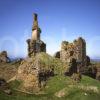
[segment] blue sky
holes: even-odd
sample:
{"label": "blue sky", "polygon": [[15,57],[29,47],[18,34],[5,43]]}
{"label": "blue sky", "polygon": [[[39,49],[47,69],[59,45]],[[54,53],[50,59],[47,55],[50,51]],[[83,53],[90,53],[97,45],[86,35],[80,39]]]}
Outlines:
{"label": "blue sky", "polygon": [[39,20],[39,25],[42,30],[41,37],[44,42],[46,42],[47,46],[47,51],[49,54],[53,54],[57,51],[61,49],[60,48],[61,41],[66,40],[70,42],[71,42],[75,39],[76,39],[80,36],[81,36],[86,40],[87,44],[87,55],[88,55],[92,58],[100,58],[100,0],[0,0],[0,51],[4,50],[8,50],[9,56],[18,57],[25,57],[27,54],[27,48],[26,39],[31,38],[31,31],[33,20],[33,14],[34,12],[38,14]]}

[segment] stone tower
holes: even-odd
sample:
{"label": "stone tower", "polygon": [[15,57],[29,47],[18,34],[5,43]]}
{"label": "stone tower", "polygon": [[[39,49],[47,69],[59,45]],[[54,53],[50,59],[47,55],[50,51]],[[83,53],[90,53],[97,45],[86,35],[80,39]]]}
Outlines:
{"label": "stone tower", "polygon": [[41,31],[40,27],[39,29],[38,20],[38,15],[36,14],[34,14],[34,20],[32,28],[32,35],[31,39],[29,39],[27,40],[28,48],[28,57],[35,56],[37,53],[42,52],[46,52],[46,44],[42,41],[40,37]]}
{"label": "stone tower", "polygon": [[82,62],[82,66],[85,66],[86,64],[86,43],[84,39],[80,37],[79,37],[77,41],[76,48],[77,46],[77,54],[76,54],[77,56],[77,60],[80,62]]}
{"label": "stone tower", "polygon": [[38,25],[38,18],[37,14],[34,14],[34,20],[32,28],[32,40],[40,40],[40,36],[41,30]]}
{"label": "stone tower", "polygon": [[86,43],[84,39],[80,37],[76,40],[75,39],[73,43],[69,43],[68,41],[63,41],[61,45],[60,58],[63,62],[68,63],[72,60],[70,59],[74,59],[73,58],[77,60],[75,61],[79,64],[81,65],[79,65],[81,70],[83,70],[83,69],[86,64]]}

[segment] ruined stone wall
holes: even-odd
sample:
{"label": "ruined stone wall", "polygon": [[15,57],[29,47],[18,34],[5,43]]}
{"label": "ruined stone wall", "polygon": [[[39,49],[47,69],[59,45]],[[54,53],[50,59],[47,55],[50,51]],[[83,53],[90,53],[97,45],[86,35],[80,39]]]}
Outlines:
{"label": "ruined stone wall", "polygon": [[29,39],[27,40],[28,46],[28,55],[29,57],[37,55],[35,54],[41,52],[46,52],[46,45],[43,41],[39,40],[33,40]]}
{"label": "ruined stone wall", "polygon": [[0,62],[6,62],[4,63],[10,62],[10,59],[9,59],[6,51],[2,51],[0,54]]}
{"label": "ruined stone wall", "polygon": [[71,57],[72,58],[76,59],[76,61],[81,63],[83,67],[84,65],[85,67],[86,57],[86,45],[85,40],[80,37],[80,39],[79,37],[76,41],[75,39],[73,43],[66,42],[68,41],[63,41],[61,45],[60,58],[63,62],[70,62]]}
{"label": "ruined stone wall", "polygon": [[77,60],[80,62],[82,62],[82,66],[86,65],[86,44],[85,40],[80,37],[81,38],[78,38],[76,45],[76,51],[77,51],[76,55],[78,55]]}
{"label": "ruined stone wall", "polygon": [[27,40],[28,48],[28,57],[31,57],[36,55],[37,53],[42,52],[46,52],[46,45],[42,40],[41,42],[40,32],[41,34],[41,29],[39,28],[38,21],[38,15],[36,14],[34,14],[34,20],[32,28],[32,35],[31,39],[29,39]]}

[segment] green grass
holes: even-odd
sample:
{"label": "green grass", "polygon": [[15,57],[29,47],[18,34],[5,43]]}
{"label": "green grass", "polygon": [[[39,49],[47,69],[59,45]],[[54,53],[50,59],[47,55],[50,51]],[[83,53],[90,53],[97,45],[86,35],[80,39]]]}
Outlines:
{"label": "green grass", "polygon": [[[45,93],[44,94],[32,95],[26,94],[19,92],[15,91],[14,88],[15,86],[16,88],[19,84],[20,83],[18,81],[13,82],[15,83],[10,83],[10,84],[12,88],[13,94],[11,95],[7,95],[2,92],[0,92],[0,100],[100,100],[100,82],[88,77],[84,76],[83,77],[81,82],[80,83],[76,83],[72,81],[69,77],[60,76],[56,76],[51,78],[47,81],[47,85],[44,89],[43,88],[41,92]],[[83,90],[77,87],[82,85],[85,86],[94,86],[98,88],[99,89],[99,93],[96,93],[90,90],[86,91],[88,90]],[[57,93],[62,90],[64,89],[65,96],[64,94],[64,96],[60,98],[54,95]],[[88,95],[85,95],[86,94]]]}

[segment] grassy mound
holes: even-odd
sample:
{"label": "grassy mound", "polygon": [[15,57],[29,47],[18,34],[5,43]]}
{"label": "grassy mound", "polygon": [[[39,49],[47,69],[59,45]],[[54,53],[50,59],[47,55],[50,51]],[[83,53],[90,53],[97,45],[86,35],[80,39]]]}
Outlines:
{"label": "grassy mound", "polygon": [[61,60],[53,57],[49,55],[46,53],[43,52],[38,54],[36,54],[38,55],[34,58],[39,60],[37,61],[39,61],[41,65],[41,70],[42,68],[48,70],[52,68],[54,68],[54,70],[56,74],[60,74],[64,73],[65,69],[63,64]]}

